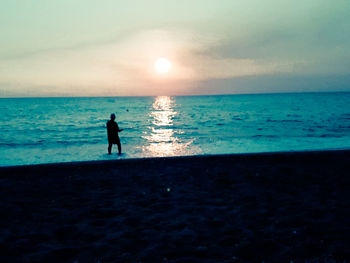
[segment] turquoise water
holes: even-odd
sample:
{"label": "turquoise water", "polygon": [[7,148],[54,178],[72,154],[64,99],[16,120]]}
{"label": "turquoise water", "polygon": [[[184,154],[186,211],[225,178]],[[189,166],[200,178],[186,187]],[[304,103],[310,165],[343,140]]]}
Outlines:
{"label": "turquoise water", "polygon": [[[0,99],[0,166],[42,163],[143,157],[260,152],[350,148],[350,93],[301,93],[297,94],[226,95],[220,96],[149,97],[74,98],[22,98]],[[107,155],[106,122],[112,112],[116,113],[119,126],[125,130],[120,135],[124,154],[120,158],[117,154]]]}

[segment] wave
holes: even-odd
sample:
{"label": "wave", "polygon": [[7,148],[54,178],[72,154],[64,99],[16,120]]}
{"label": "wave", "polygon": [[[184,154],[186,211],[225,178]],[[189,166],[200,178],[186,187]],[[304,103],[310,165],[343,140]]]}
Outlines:
{"label": "wave", "polygon": [[272,135],[258,135],[260,134],[251,136],[251,138],[277,138],[282,136]]}
{"label": "wave", "polygon": [[66,141],[62,140],[54,141],[47,141],[43,140],[35,142],[5,142],[1,143],[0,141],[0,147],[13,147],[24,146],[22,147],[31,146],[45,146],[66,145],[74,145],[93,144],[98,144],[104,142],[108,140],[100,140],[94,139],[90,140],[86,139],[87,140],[76,140]]}
{"label": "wave", "polygon": [[298,120],[284,120],[286,119],[282,120],[274,120],[268,119],[265,121],[269,122],[282,123],[300,123],[304,121]]}
{"label": "wave", "polygon": [[[325,138],[339,138],[346,137],[340,134],[322,134],[318,136],[314,136],[316,137]],[[311,136],[306,136],[309,137]]]}

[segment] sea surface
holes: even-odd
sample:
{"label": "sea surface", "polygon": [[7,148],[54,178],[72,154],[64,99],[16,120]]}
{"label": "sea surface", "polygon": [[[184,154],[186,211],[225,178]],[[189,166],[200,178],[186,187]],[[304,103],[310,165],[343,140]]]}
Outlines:
{"label": "sea surface", "polygon": [[[68,98],[0,98],[0,166],[61,162],[149,157],[261,152],[336,149],[350,149],[350,93],[299,93],[295,94],[224,95],[213,96],[147,97]],[[117,123],[124,131],[120,133],[123,155],[117,156],[117,147],[113,146],[113,155],[107,155],[107,144],[106,123],[111,113],[115,113]]]}

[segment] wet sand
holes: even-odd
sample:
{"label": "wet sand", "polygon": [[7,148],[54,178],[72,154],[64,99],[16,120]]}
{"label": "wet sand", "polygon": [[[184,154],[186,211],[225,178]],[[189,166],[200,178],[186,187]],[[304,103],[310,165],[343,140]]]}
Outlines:
{"label": "wet sand", "polygon": [[308,152],[207,156],[103,161],[0,168],[0,262],[210,262],[350,262],[350,151],[339,151]]}

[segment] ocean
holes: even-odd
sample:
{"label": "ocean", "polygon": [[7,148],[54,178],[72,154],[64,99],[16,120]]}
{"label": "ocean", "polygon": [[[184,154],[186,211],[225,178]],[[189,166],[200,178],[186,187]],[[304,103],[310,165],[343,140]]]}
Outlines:
{"label": "ocean", "polygon": [[[0,166],[79,161],[170,156],[221,154],[334,149],[350,149],[350,93],[296,93],[291,94],[226,95],[206,96],[115,97],[93,98],[0,98]],[[113,155],[107,155],[107,144],[106,123],[111,113],[115,113],[119,127],[125,130],[120,133],[123,154],[118,157],[116,145],[112,148]]]}

